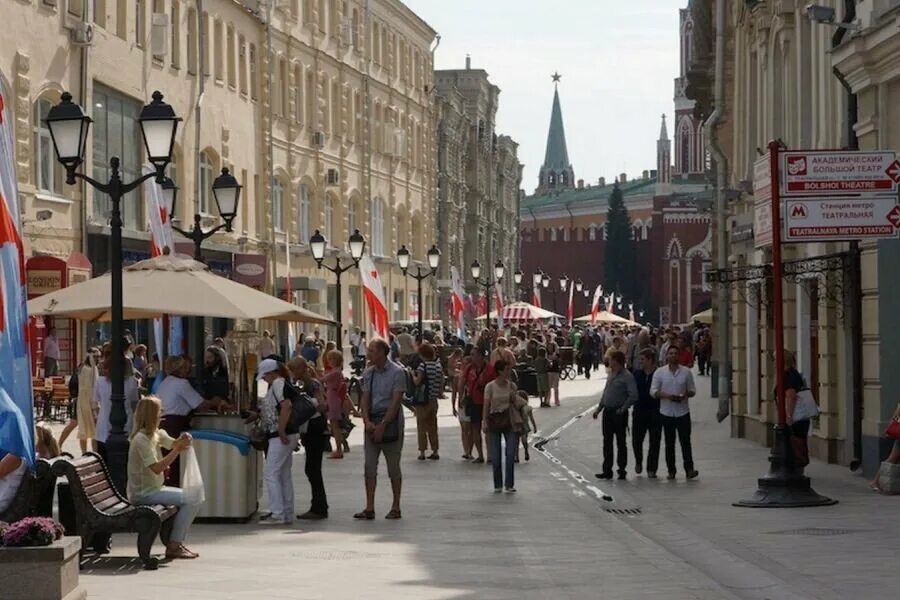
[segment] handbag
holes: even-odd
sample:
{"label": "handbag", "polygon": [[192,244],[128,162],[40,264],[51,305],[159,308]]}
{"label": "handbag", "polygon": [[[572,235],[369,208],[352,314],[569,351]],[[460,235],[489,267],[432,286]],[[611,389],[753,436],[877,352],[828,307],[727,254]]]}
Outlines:
{"label": "handbag", "polygon": [[487,415],[487,423],[488,431],[494,433],[498,433],[511,430],[511,420],[509,412],[509,409],[497,412],[492,412]]}
{"label": "handbag", "polygon": [[[399,415],[394,420],[386,424],[384,430],[380,444],[387,444],[397,442],[400,438]],[[372,416],[372,421],[377,425],[381,424],[386,415],[386,410],[384,413],[374,414]]]}
{"label": "handbag", "polygon": [[181,458],[183,467],[183,472],[181,478],[181,486],[185,502],[192,507],[205,503],[205,492],[203,479],[196,456],[194,449],[190,446],[183,454]]}
{"label": "handbag", "polygon": [[811,390],[807,389],[800,390],[797,394],[796,400],[792,417],[794,422],[811,419],[819,415],[819,409]]}
{"label": "handbag", "polygon": [[885,431],[885,437],[891,438],[895,440],[900,440],[900,420],[894,418],[888,426]]}

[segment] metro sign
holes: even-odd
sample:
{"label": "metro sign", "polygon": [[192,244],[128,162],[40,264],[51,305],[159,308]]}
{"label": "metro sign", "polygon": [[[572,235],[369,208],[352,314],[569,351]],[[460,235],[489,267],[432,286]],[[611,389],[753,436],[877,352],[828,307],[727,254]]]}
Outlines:
{"label": "metro sign", "polygon": [[888,214],[886,218],[895,228],[900,228],[900,205],[896,205]]}
{"label": "metro sign", "polygon": [[895,196],[864,195],[856,197],[789,198],[785,200],[785,218],[783,236],[784,242],[815,241],[841,241],[885,239],[897,239],[900,235],[900,207]]}
{"label": "metro sign", "polygon": [[781,173],[781,194],[790,197],[813,195],[818,196],[845,196],[859,194],[886,194],[897,191],[900,180],[900,162],[893,151],[880,151],[872,152],[850,151],[844,152],[805,150],[807,151],[786,151],[782,153]]}

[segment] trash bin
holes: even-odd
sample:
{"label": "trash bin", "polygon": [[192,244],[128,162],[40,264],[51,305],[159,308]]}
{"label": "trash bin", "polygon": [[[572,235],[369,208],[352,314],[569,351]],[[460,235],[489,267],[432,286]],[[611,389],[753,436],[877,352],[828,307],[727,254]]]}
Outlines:
{"label": "trash bin", "polygon": [[532,367],[525,365],[521,366],[517,366],[514,370],[516,377],[516,384],[518,389],[526,392],[530,396],[538,396],[536,377],[536,372]]}
{"label": "trash bin", "polygon": [[261,490],[261,454],[251,447],[249,437],[231,432],[210,430],[189,430],[193,440],[193,445],[204,482],[206,500],[196,517],[201,520],[229,521],[246,522],[258,510],[258,501]]}

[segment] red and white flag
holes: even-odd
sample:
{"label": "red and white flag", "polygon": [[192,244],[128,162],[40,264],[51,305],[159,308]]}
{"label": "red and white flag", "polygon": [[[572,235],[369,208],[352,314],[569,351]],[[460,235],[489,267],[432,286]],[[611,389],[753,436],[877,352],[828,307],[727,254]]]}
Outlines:
{"label": "red and white flag", "polygon": [[503,330],[504,324],[502,314],[504,306],[502,288],[500,282],[495,283],[495,306],[497,322],[498,329]]}
{"label": "red and white flag", "polygon": [[615,294],[610,294],[606,300],[606,308],[607,312],[614,315]]}
{"label": "red and white flag", "polygon": [[[156,182],[155,178],[150,178],[143,183],[144,194],[148,201],[151,236],[151,256],[158,256],[163,254],[166,247],[174,254],[174,239],[171,220],[164,198],[162,186]],[[156,171],[153,167],[146,165],[142,168],[144,174]]]}
{"label": "red and white flag", "polygon": [[599,311],[600,302],[602,295],[602,285],[598,285],[595,291],[592,302],[591,317],[591,323],[594,324],[598,315]]}
{"label": "red and white flag", "polygon": [[451,292],[452,312],[456,329],[457,337],[463,340],[466,340],[464,318],[465,298],[459,273],[455,266],[451,266]]}
{"label": "red and white flag", "polygon": [[634,306],[633,303],[629,303],[629,319],[634,322],[635,320]]}
{"label": "red and white flag", "polygon": [[569,292],[568,315],[568,324],[571,328],[574,320],[574,303],[573,299],[574,293],[574,282],[572,281],[569,285]]}
{"label": "red and white flag", "polygon": [[385,340],[389,338],[389,314],[384,294],[384,286],[375,266],[367,254],[359,260],[359,269],[361,276],[371,324],[374,334]]}
{"label": "red and white flag", "polygon": [[538,308],[542,308],[541,302],[540,289],[538,286],[533,286],[533,295],[532,304]]}

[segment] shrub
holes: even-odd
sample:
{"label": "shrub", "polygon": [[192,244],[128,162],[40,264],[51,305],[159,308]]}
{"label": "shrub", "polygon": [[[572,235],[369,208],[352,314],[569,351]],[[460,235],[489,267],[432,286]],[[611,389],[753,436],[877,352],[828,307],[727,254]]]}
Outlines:
{"label": "shrub", "polygon": [[48,546],[63,536],[65,532],[63,526],[52,518],[42,517],[28,517],[4,527],[0,527],[0,545],[8,547],[21,547]]}

